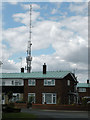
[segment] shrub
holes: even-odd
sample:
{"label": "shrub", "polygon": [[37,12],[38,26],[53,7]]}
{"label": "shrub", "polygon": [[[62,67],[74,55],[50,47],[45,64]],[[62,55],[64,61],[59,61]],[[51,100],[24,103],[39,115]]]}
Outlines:
{"label": "shrub", "polygon": [[85,105],[86,107],[87,103],[87,99],[86,98],[82,98],[82,105]]}

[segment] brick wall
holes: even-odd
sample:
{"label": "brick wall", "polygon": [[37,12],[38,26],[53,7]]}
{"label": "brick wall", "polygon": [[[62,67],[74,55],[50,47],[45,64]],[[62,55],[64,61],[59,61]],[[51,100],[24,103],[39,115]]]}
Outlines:
{"label": "brick wall", "polygon": [[[56,93],[57,95],[57,101],[60,96],[61,102],[63,104],[68,104],[68,93],[70,89],[73,93],[74,89],[74,81],[73,81],[71,76],[69,75],[71,74],[67,75],[64,79],[56,79],[55,82],[55,86],[44,86],[44,79],[36,79],[36,86],[28,86],[28,81],[26,78],[24,81],[24,100],[27,101],[28,99],[28,93],[36,93],[36,104],[42,104],[42,93]],[[71,86],[67,86],[67,81],[68,79],[71,80]]]}
{"label": "brick wall", "polygon": [[[89,96],[90,96],[90,88],[86,88],[86,92],[78,92],[80,97]],[[79,87],[77,90],[79,91]]]}
{"label": "brick wall", "polygon": [[86,111],[90,111],[90,107],[88,106],[82,106],[78,105],[74,106],[70,105],[58,105],[44,104],[45,105],[39,104],[33,104],[32,107],[32,109],[42,109],[55,110],[75,110]]}
{"label": "brick wall", "polygon": [[27,108],[27,103],[14,103],[15,107],[18,108]]}

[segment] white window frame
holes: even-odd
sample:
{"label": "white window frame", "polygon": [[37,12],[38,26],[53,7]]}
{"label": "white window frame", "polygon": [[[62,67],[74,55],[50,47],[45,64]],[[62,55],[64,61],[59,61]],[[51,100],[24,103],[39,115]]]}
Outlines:
{"label": "white window frame", "polygon": [[[55,86],[55,79],[44,79],[44,86]],[[54,84],[53,85],[52,82],[51,83],[51,84],[48,84],[49,81],[51,81],[53,80],[54,80]],[[46,82],[47,82],[47,83],[46,84]]]}
{"label": "white window frame", "polygon": [[[36,86],[36,80],[35,79],[29,79],[28,82],[28,85],[31,86]],[[31,85],[29,82],[31,80]],[[33,83],[34,80],[34,85]]]}
{"label": "white window frame", "polygon": [[80,87],[79,90],[79,92],[86,92],[86,88]]}
{"label": "white window frame", "polygon": [[28,93],[28,103],[29,101],[29,96],[34,96],[34,104],[36,101],[36,94],[34,93]]}
{"label": "white window frame", "polygon": [[[43,103],[44,105],[46,101],[45,100],[45,95],[50,94],[51,94],[51,98],[52,96],[51,100],[52,98],[51,102],[52,101],[51,103],[46,103],[46,104],[56,104],[57,96],[57,94],[55,93],[42,93],[42,105]],[[54,99],[55,97],[55,103],[53,103],[53,97]],[[54,95],[55,95],[56,96],[54,96]]]}
{"label": "white window frame", "polygon": [[67,80],[67,85],[70,86],[70,80]]}

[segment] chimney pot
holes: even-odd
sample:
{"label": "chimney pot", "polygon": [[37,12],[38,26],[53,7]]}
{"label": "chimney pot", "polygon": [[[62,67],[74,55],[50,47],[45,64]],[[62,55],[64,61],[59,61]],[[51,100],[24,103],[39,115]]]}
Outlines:
{"label": "chimney pot", "polygon": [[43,74],[46,74],[46,64],[44,62],[43,69]]}
{"label": "chimney pot", "polygon": [[89,80],[87,80],[87,84],[89,84]]}
{"label": "chimney pot", "polygon": [[21,73],[24,73],[24,68],[21,68]]}

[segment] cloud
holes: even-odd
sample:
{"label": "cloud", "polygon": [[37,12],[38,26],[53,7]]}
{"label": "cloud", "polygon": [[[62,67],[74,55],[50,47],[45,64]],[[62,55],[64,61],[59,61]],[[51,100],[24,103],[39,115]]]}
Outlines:
{"label": "cloud", "polygon": [[71,3],[69,7],[69,9],[70,11],[80,15],[88,15],[88,2],[83,2],[79,3],[75,2],[77,3]]}
{"label": "cloud", "polygon": [[[68,70],[73,71],[73,69],[78,68],[78,72],[80,68],[81,72],[82,71],[84,70],[87,71],[87,60],[88,56],[87,52],[88,48],[87,49],[88,43],[88,17],[86,16],[73,16],[65,17],[61,19],[58,19],[58,21],[51,20],[47,20],[43,17],[42,19],[40,12],[34,11],[33,11],[32,15],[32,19],[34,27],[32,29],[32,48],[33,52],[35,49],[36,51],[41,50],[45,48],[47,48],[51,45],[55,52],[53,54],[49,55],[45,55],[33,56],[32,65],[32,71],[41,71],[43,63],[45,63],[45,61],[48,66],[48,70]],[[8,28],[7,30],[3,30],[3,39],[6,43],[7,41],[9,45],[7,48],[4,44],[3,47],[4,52],[3,50],[4,55],[3,59],[5,64],[4,64],[3,68],[5,72],[5,65],[6,67],[6,71],[9,71],[8,69],[10,65],[10,73],[12,71],[20,71],[20,62],[15,63],[14,59],[13,61],[8,58],[14,54],[22,52],[25,53],[27,48],[27,42],[29,38],[29,12],[25,12],[27,13],[18,13],[13,15],[13,19],[17,22],[19,22],[23,24],[21,27],[13,28]],[[76,74],[80,76],[80,79],[84,80],[82,74],[87,74],[83,72]],[[23,63],[24,67],[26,65],[26,61],[24,57],[23,59]],[[87,75],[85,75],[85,76],[87,80]]]}
{"label": "cloud", "polygon": [[82,38],[86,41],[87,41],[88,31],[88,17],[82,16],[71,16],[73,17],[66,18],[62,21],[61,22],[61,23],[63,26],[64,27],[70,31],[72,31],[76,33],[76,35],[82,36]]}
{"label": "cloud", "polygon": [[15,2],[11,1],[13,2],[9,2],[9,4],[16,5],[19,3],[17,2]]}
{"label": "cloud", "polygon": [[57,13],[57,9],[54,8],[51,13],[52,14],[53,14]]}
{"label": "cloud", "polygon": [[[57,54],[62,56],[65,60],[69,53],[69,56],[75,54],[75,49],[77,54],[78,50],[82,49],[82,51],[85,50],[81,48],[83,48],[87,49],[86,47],[88,42],[86,38],[87,38],[86,34],[85,30],[86,32],[87,25],[85,25],[86,23],[84,21],[84,17],[75,17],[75,20],[74,18],[70,17],[72,18],[68,18],[65,20],[61,21],[61,23],[58,22],[48,21],[43,20],[45,21],[38,22],[32,30],[32,41],[33,45],[32,48],[33,50],[37,50],[45,48],[48,48],[51,43],[52,45],[52,46],[55,50]],[[22,26],[22,27],[15,28],[11,28],[7,30],[5,30],[3,34],[3,38],[9,42],[11,49],[12,52],[25,51],[26,48],[22,46],[27,46],[27,42],[28,41],[29,37],[29,32],[27,27],[26,26]],[[64,25],[67,29],[62,30],[62,28]],[[81,29],[85,29],[82,35]],[[78,32],[78,36],[74,33],[77,31]],[[64,49],[65,53],[63,55],[63,51]],[[15,36],[17,36],[17,40],[16,38]],[[67,47],[66,45],[65,43],[67,43]],[[79,22],[80,20],[81,22],[81,23]],[[68,25],[71,24],[71,26]],[[65,22],[68,21],[67,23]],[[74,21],[72,20],[74,19]],[[24,21],[23,19],[22,21]],[[43,33],[43,37],[42,35]],[[12,40],[13,38],[13,42]],[[26,38],[27,40],[26,42]],[[83,27],[84,25],[84,28]]]}
{"label": "cloud", "polygon": [[89,0],[77,0],[79,1],[73,0],[66,0],[68,1],[64,0],[48,0],[51,2],[89,2]]}
{"label": "cloud", "polygon": [[[15,5],[19,2],[25,2],[25,0],[12,0],[14,1],[10,0],[4,0],[1,2],[8,2],[10,4]],[[28,1],[27,0],[27,2],[28,2]]]}
{"label": "cloud", "polygon": [[[29,10],[30,8],[30,4],[21,4],[21,7],[26,10]],[[40,5],[35,4],[31,4],[32,6],[32,10],[35,10],[40,9]]]}
{"label": "cloud", "polygon": [[[24,13],[18,13],[13,15],[13,19],[17,22],[23,23],[24,24],[28,26],[29,26],[30,22],[30,13],[28,12]],[[33,10],[32,15],[32,19],[33,23],[38,19],[42,19],[38,16],[40,16],[40,12],[34,12]]]}
{"label": "cloud", "polygon": [[30,37],[26,37],[30,35],[28,35],[28,31],[26,27],[24,26],[20,26],[22,27],[14,28],[10,28],[8,29],[3,31],[3,41],[4,39],[7,43],[8,41],[8,48],[9,46],[8,51],[11,51],[12,55],[13,54],[17,52],[25,51],[26,49],[26,48],[22,46],[26,46],[28,40],[26,40]]}
{"label": "cloud", "polygon": [[[10,73],[15,72],[19,72],[18,69],[18,67],[17,67],[15,62],[12,60],[7,60],[9,61],[3,60],[2,70],[3,68],[2,72],[10,72]],[[9,68],[9,71],[8,70]]]}

